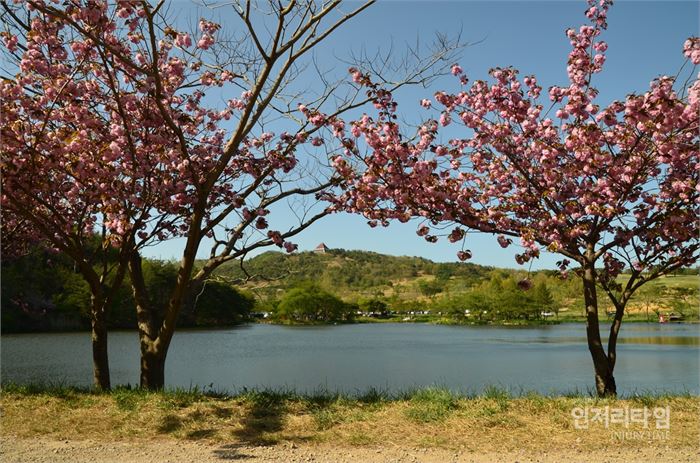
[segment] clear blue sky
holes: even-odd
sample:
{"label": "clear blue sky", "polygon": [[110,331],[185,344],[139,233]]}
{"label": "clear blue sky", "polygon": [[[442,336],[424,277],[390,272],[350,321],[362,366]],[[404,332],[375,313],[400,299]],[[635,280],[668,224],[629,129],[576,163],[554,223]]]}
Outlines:
{"label": "clear blue sky", "polygon": [[[544,88],[557,84],[566,84],[566,59],[570,46],[564,34],[565,29],[583,24],[585,1],[408,1],[380,0],[378,5],[374,5],[332,36],[317,53],[321,64],[333,65],[333,55],[344,57],[364,46],[368,50],[387,47],[391,42],[398,51],[406,44],[415,44],[417,37],[423,42],[431,41],[436,31],[453,36],[461,32],[463,41],[477,44],[464,48],[459,61],[471,79],[484,78],[491,67],[512,65],[520,70],[522,75],[535,74]],[[645,91],[652,79],[662,74],[675,74],[683,63],[682,45],[687,36],[698,35],[700,9],[697,1],[623,1],[617,0],[609,12],[609,28],[602,37],[609,45],[604,71],[595,78],[594,84],[601,92],[601,101],[624,98],[628,93]],[[396,255],[416,255],[439,261],[455,261],[458,248],[444,240],[436,244],[429,244],[415,234],[416,224],[393,224],[387,228],[370,229],[362,217],[338,213],[317,223],[294,240],[301,250],[310,250],[322,241],[332,248],[361,249]],[[500,249],[492,235],[469,235],[467,247],[472,250],[474,263],[504,267],[517,267],[512,257],[519,248]],[[454,78],[446,78],[430,89],[413,88],[399,94],[400,112],[416,117],[422,114],[416,102],[421,98],[430,97],[437,88],[457,90]],[[146,255],[167,259],[179,257],[183,245],[179,239],[147,249]],[[544,254],[531,268],[552,268],[560,256]],[[209,250],[204,243],[199,255],[206,256]],[[351,1],[349,7],[360,3]]]}

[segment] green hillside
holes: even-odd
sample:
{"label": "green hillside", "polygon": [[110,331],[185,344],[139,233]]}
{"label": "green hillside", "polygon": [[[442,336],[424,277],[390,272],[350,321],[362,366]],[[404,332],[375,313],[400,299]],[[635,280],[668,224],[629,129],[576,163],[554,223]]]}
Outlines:
{"label": "green hillside", "polygon": [[[304,282],[312,281],[344,298],[401,295],[405,297],[419,297],[445,292],[461,291],[490,278],[494,272],[504,272],[495,268],[466,263],[437,263],[421,257],[393,256],[365,251],[333,249],[324,253],[304,252],[291,254],[269,251],[246,261],[243,270],[238,262],[225,265],[218,270],[217,275],[235,281],[250,278],[243,286],[254,290],[260,296],[268,297]],[[437,280],[443,285],[439,288],[430,288],[430,283]]]}
{"label": "green hillside", "polygon": [[[421,257],[392,256],[366,251],[349,251],[342,249],[331,249],[324,253],[314,252],[304,252],[289,254],[272,251],[268,251],[245,262],[244,269],[252,278],[245,286],[258,289],[262,294],[295,286],[302,282],[311,280],[341,296],[384,294],[400,288],[407,292],[420,281],[428,281],[436,279],[457,279],[463,284],[471,285],[489,277],[494,268],[465,263],[437,263]],[[218,271],[218,275],[237,280],[247,278],[239,263],[232,263],[222,266]]]}
{"label": "green hillside", "polygon": [[[421,257],[394,256],[365,251],[332,249],[324,253],[314,252],[286,253],[269,251],[245,261],[242,269],[239,261],[226,264],[217,271],[217,277],[255,295],[260,310],[273,309],[290,289],[313,283],[317,286],[349,303],[362,304],[372,300],[380,300],[388,305],[389,310],[401,313],[416,310],[430,310],[432,314],[461,314],[465,310],[483,306],[506,317],[531,319],[539,316],[541,311],[554,311],[560,320],[584,320],[580,283],[577,278],[561,279],[555,270],[529,272],[525,270],[505,269],[460,262],[437,263]],[[684,312],[686,320],[697,320],[697,276],[689,270],[680,275],[663,277],[651,283],[638,292],[628,306],[628,318],[655,320],[658,312]],[[601,319],[611,308],[602,291],[600,297]],[[517,283],[527,277],[531,282],[535,291],[521,291]]]}

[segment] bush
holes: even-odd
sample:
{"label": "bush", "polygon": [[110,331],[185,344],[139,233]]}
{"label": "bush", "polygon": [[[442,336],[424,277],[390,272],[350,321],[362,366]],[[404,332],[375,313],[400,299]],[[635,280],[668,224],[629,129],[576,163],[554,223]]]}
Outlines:
{"label": "bush", "polygon": [[202,292],[195,300],[194,312],[195,320],[195,324],[199,326],[206,326],[236,324],[246,321],[249,317],[255,305],[255,301],[252,295],[237,290],[229,285],[216,281],[210,281],[206,283]]}
{"label": "bush", "polygon": [[281,300],[278,306],[276,315],[278,319],[308,322],[321,321],[327,322],[332,321],[351,320],[357,307],[347,304],[338,298],[314,283],[307,282],[301,284],[287,292]]}

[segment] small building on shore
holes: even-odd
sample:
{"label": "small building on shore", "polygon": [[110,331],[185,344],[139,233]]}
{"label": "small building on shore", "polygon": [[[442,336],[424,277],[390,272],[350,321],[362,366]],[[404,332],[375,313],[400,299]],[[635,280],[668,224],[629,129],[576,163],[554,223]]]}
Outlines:
{"label": "small building on shore", "polygon": [[329,251],[329,249],[324,243],[320,243],[314,250],[314,252],[319,253],[325,253]]}

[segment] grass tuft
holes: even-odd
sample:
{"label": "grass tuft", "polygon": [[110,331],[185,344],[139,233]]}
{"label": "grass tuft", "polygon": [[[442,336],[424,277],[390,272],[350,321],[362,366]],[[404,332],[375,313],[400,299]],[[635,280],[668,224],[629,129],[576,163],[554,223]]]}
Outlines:
{"label": "grass tuft", "polygon": [[359,402],[365,404],[380,404],[387,401],[392,398],[387,390],[379,389],[373,387],[362,393],[357,393],[356,397]]}
{"label": "grass tuft", "polygon": [[406,416],[413,421],[420,423],[425,423],[444,420],[457,405],[457,398],[449,389],[434,387],[430,387],[425,389],[420,389],[414,392],[411,397],[409,402],[410,406],[406,411]]}
{"label": "grass tuft", "polygon": [[506,389],[495,386],[489,386],[484,389],[483,397],[491,400],[495,401],[499,411],[504,411],[508,409],[511,396],[509,392]]}
{"label": "grass tuft", "polygon": [[135,412],[139,410],[142,403],[146,401],[149,394],[148,392],[141,389],[132,389],[131,387],[119,386],[112,391],[110,395],[119,410],[127,412]]}

